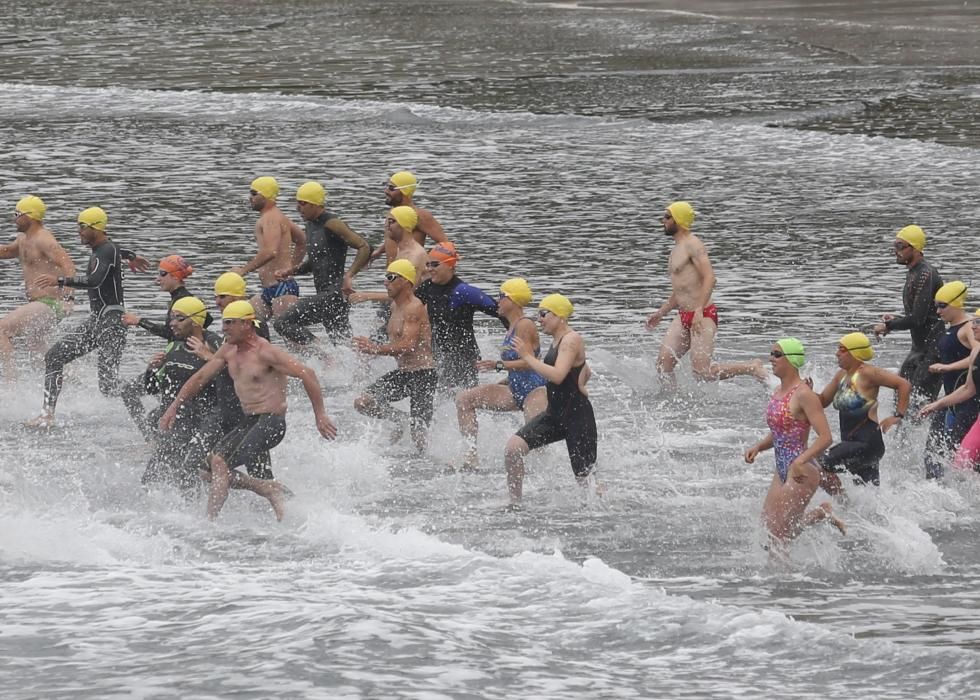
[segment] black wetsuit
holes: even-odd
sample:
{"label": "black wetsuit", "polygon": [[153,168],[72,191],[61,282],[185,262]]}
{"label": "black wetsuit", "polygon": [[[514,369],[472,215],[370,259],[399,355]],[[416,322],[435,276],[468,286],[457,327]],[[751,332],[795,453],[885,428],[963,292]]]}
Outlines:
{"label": "black wetsuit", "polygon": [[877,400],[866,398],[858,392],[856,382],[857,372],[849,376],[845,374],[839,383],[833,401],[833,406],[838,409],[841,441],[829,449],[818,461],[825,470],[833,472],[848,471],[854,475],[856,484],[880,484],[879,463],[885,452],[885,448],[879,424],[871,418],[870,412],[877,406]]}
{"label": "black wetsuit", "polygon": [[[584,478],[593,471],[597,457],[597,431],[593,407],[588,397],[580,391],[578,384],[583,365],[572,367],[562,382],[558,384],[548,381],[546,385],[548,403],[546,410],[524,425],[516,434],[525,441],[531,450],[561,440],[565,440],[573,472],[576,477]],[[560,339],[548,352],[543,361],[546,365],[554,366],[558,355]]]}
{"label": "black wetsuit", "polygon": [[[137,325],[152,334],[167,340],[174,340],[174,336],[170,324],[173,304],[180,299],[192,296],[195,296],[182,285],[170,292],[171,299],[168,308],[165,319],[163,323],[158,323],[142,318]],[[212,324],[214,319],[209,312],[206,312],[205,321],[202,327],[207,328]]]}
{"label": "black wetsuit", "polygon": [[335,343],[348,341],[352,335],[349,317],[350,306],[341,290],[349,244],[337,231],[343,232],[360,239],[336,214],[325,210],[318,218],[305,224],[307,243],[307,259],[296,270],[296,275],[312,273],[316,295],[302,298],[274,322],[274,327],[280,335],[289,340],[302,344],[312,343],[316,337],[305,327],[317,323],[322,323],[331,341]]}
{"label": "black wetsuit", "polygon": [[[163,433],[158,432],[155,450],[142,477],[143,483],[164,481],[186,489],[199,483],[198,470],[204,466],[207,453],[221,435],[214,382],[205,386],[195,397],[181,405],[171,429]],[[164,362],[158,369],[148,369],[144,376],[147,393],[160,395],[160,407],[152,413],[155,423],[166,409],[171,405],[182,387],[207,362],[188,349],[183,341],[176,339],[167,344]],[[214,352],[221,344],[220,335],[204,330],[204,343]]]}
{"label": "black wetsuit", "polygon": [[940,375],[928,371],[929,366],[939,361],[938,342],[944,331],[944,324],[936,315],[934,304],[935,293],[944,284],[939,272],[923,259],[919,264],[908,269],[906,282],[903,291],[903,304],[905,315],[891,319],[885,324],[889,331],[900,330],[910,330],[912,348],[902,364],[899,374],[911,383],[913,391],[932,400],[936,399],[941,383]]}
{"label": "black wetsuit", "polygon": [[416,296],[426,305],[432,331],[432,347],[440,386],[444,388],[459,387],[471,387],[477,384],[476,362],[480,359],[480,353],[473,329],[473,315],[478,310],[492,317],[498,317],[497,302],[479,289],[464,282],[454,275],[450,281],[443,285],[435,284],[431,279],[423,282],[415,291]]}
{"label": "black wetsuit", "polygon": [[[945,462],[950,453],[956,449],[976,420],[980,411],[980,394],[971,399],[933,414],[926,442],[925,455],[926,478],[937,478],[943,475]],[[946,364],[954,363],[970,355],[971,348],[962,344],[957,336],[959,330],[964,324],[962,323],[951,327],[939,340],[939,362]],[[946,396],[950,394],[966,381],[969,369],[960,369],[941,373],[942,382]]]}
{"label": "black wetsuit", "polygon": [[123,251],[115,242],[107,239],[92,249],[86,274],[67,278],[59,278],[59,286],[88,290],[91,315],[80,324],[72,327],[49,349],[45,356],[44,408],[46,413],[53,414],[62,386],[64,365],[98,348],[99,353],[98,367],[99,389],[105,395],[112,395],[118,392],[118,373],[120,360],[126,344],[126,329],[121,320],[124,302],[121,263]]}

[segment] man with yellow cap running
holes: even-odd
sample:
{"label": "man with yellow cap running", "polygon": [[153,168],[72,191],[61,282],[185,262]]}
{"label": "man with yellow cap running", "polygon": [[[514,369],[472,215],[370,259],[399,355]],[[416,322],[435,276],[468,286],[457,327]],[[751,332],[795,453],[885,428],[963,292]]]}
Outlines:
{"label": "man with yellow cap running", "polygon": [[26,337],[32,350],[43,352],[45,335],[62,319],[70,313],[73,307],[73,291],[59,289],[56,285],[40,286],[36,281],[40,275],[71,277],[76,270],[68,254],[43,222],[47,207],[38,196],[28,195],[17,202],[14,217],[17,235],[12,243],[0,246],[0,259],[19,258],[23,274],[27,303],[13,310],[0,320],[0,364],[5,379],[12,380],[16,371],[12,338]]}
{"label": "man with yellow cap running", "polygon": [[[431,347],[431,329],[425,307],[414,294],[417,271],[408,260],[398,259],[388,265],[385,277],[386,292],[392,302],[387,329],[388,343],[378,343],[360,335],[353,339],[355,350],[367,355],[395,357],[397,369],[384,375],[355,400],[354,405],[358,412],[373,417],[395,421],[400,426],[404,423],[405,416],[390,404],[406,397],[410,399],[410,425],[412,437],[419,452],[425,451],[427,443],[428,428],[433,414],[433,397],[437,381]],[[401,436],[400,427],[395,436]]]}
{"label": "man with yellow cap running", "polygon": [[276,272],[300,265],[306,253],[306,239],[304,231],[286,217],[277,204],[279,186],[274,177],[264,176],[252,180],[249,196],[250,207],[260,214],[253,231],[259,249],[253,259],[232,271],[244,277],[253,271],[258,273],[262,287],[262,293],[251,300],[259,318],[278,317],[297,301],[299,294],[299,286],[293,278],[277,279]]}
{"label": "man with yellow cap running", "polygon": [[[415,204],[413,198],[418,185],[415,175],[407,171],[400,171],[393,174],[385,186],[384,193],[386,203],[390,208],[405,207],[412,209],[416,216],[416,222],[409,230],[411,236],[421,247],[428,236],[434,243],[440,243],[448,240],[441,225],[429,211]],[[383,253],[386,257],[386,262],[389,263],[401,256],[397,252],[398,244],[392,237],[388,226],[386,224],[384,242],[372,255],[373,260]]]}
{"label": "man with yellow cap running", "polygon": [[118,374],[120,361],[126,342],[126,328],[121,319],[124,309],[122,262],[125,256],[132,260],[147,261],[123,249],[108,237],[106,232],[108,219],[106,212],[101,207],[91,207],[78,214],[79,238],[92,249],[85,275],[55,277],[49,274],[42,274],[35,280],[39,286],[88,290],[90,315],[84,322],[66,332],[45,355],[44,409],[41,416],[31,421],[29,425],[41,426],[50,424],[53,420],[57,401],[61,392],[64,365],[97,349],[99,353],[98,369],[99,389],[105,395],[117,395],[119,390]]}
{"label": "man with yellow cap running", "polygon": [[243,420],[214,447],[208,459],[210,466],[210,490],[207,512],[209,518],[214,519],[218,516],[231,488],[247,489],[267,499],[280,521],[284,514],[284,490],[281,484],[273,479],[260,479],[239,472],[236,468],[256,461],[261,453],[266,453],[280,443],[286,433],[287,377],[300,378],[312,405],[318,430],[325,439],[332,440],[336,437],[336,428],[325,411],[321,389],[315,372],[284,351],[258,336],[255,330],[255,311],[247,301],[236,301],[226,306],[222,313],[225,342],[210,360],[186,382],[160,420],[160,430],[172,429],[179,409],[209,384],[227,367],[245,412]]}
{"label": "man with yellow cap running", "polygon": [[[347,297],[353,292],[352,279],[369,262],[371,248],[365,239],[351,229],[339,216],[325,208],[327,193],[320,183],[310,181],[300,186],[296,195],[296,207],[305,222],[307,258],[301,265],[276,272],[277,279],[284,280],[298,274],[312,274],[316,295],[302,298],[275,321],[274,328],[285,338],[301,345],[310,345],[316,338],[306,327],[318,323],[322,324],[332,342],[349,341],[351,334]],[[357,252],[349,269],[345,272],[346,255],[351,248]]]}
{"label": "man with yellow cap running", "polygon": [[173,429],[167,432],[156,431],[160,416],[173,401],[184,384],[205,364],[205,360],[189,349],[188,341],[192,338],[216,351],[221,343],[221,338],[204,327],[209,314],[203,302],[194,296],[184,296],[174,302],[168,315],[172,338],[163,353],[153,358],[141,379],[145,393],[159,396],[159,405],[150,415],[147,426],[154,433],[155,441],[154,451],[141,480],[143,484],[163,482],[189,492],[200,480],[199,470],[204,466],[207,451],[220,435],[215,387],[213,382],[204,388],[194,399],[183,404],[176,415]]}
{"label": "man with yellow cap running", "polygon": [[938,342],[944,331],[943,322],[937,317],[933,304],[934,295],[943,285],[943,279],[937,270],[925,260],[923,251],[926,245],[926,235],[922,228],[916,225],[908,225],[897,232],[894,243],[894,251],[897,264],[907,267],[907,274],[902,296],[904,315],[885,314],[873,328],[875,334],[880,337],[897,330],[909,330],[913,346],[902,364],[898,374],[911,382],[913,390],[913,407],[927,400],[936,400],[942,383],[940,376],[929,371],[929,367],[939,360]]}
{"label": "man with yellow cap running", "polygon": [[723,364],[712,361],[718,318],[717,308],[711,301],[716,280],[704,243],[690,232],[696,213],[688,202],[678,201],[669,205],[661,219],[665,235],[672,237],[674,244],[668,263],[672,293],[666,302],[647,319],[646,329],[653,330],[671,310],[678,309],[680,313],[671,323],[664,338],[656,365],[659,373],[672,386],[674,382],[674,370],[681,357],[690,350],[692,369],[696,378],[707,381],[719,380],[746,374],[764,382],[768,375],[761,360]]}

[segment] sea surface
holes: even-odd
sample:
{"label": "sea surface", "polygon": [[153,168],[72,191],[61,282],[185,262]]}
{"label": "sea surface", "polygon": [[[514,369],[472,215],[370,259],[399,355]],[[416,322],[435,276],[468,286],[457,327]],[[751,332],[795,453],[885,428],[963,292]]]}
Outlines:
{"label": "sea surface", "polygon": [[[846,537],[819,526],[797,540],[786,562],[769,561],[757,516],[773,470],[771,453],[746,466],[741,453],[764,434],[768,388],[747,378],[701,386],[684,363],[677,394],[664,394],[652,366],[664,329],[645,333],[642,321],[668,296],[668,240],[657,222],[666,202],[689,199],[718,276],[719,360],[764,358],[775,338],[796,334],[808,345],[807,373],[819,387],[834,374],[837,338],[899,308],[904,275],[890,251],[896,230],[914,221],[928,232],[927,256],[946,277],[977,285],[980,2],[604,2],[324,1],[9,2],[0,16],[0,205],[9,215],[26,192],[46,199],[49,225],[78,264],[87,259],[73,220],[88,205],[106,208],[112,238],[154,260],[177,252],[194,264],[188,287],[210,301],[213,278],[254,254],[248,183],[259,174],[278,177],[287,213],[295,187],[310,178],[326,184],[330,207],[374,243],[381,241],[384,181],[397,169],[419,174],[418,203],[432,210],[461,250],[460,276],[490,292],[512,275],[529,278],[537,296],[558,291],[572,298],[594,375],[589,388],[598,414],[600,498],[578,492],[561,445],[531,456],[523,511],[507,512],[502,447],[521,422],[516,414],[481,415],[479,473],[453,473],[463,449],[450,399],[438,403],[429,456],[418,458],[407,441],[389,445],[387,426],[355,414],[351,402],[391,361],[363,362],[348,348],[335,348],[329,365],[313,359],[341,436],[334,444],[319,438],[302,388],[291,387],[288,435],[273,454],[275,472],[295,493],[282,523],[252,494],[233,493],[217,523],[204,519],[204,503],[139,486],[148,451],[117,400],[97,394],[94,356],[71,364],[53,430],[35,433],[20,426],[41,410],[41,371],[23,352],[19,378],[0,386],[0,690],[2,698],[947,698],[975,696],[980,677],[980,480],[960,476],[924,481],[922,425],[887,436],[881,489],[856,489],[834,507],[850,528]],[[150,275],[126,274],[128,308],[161,319],[167,302]],[[0,261],[0,313],[22,303],[21,275],[16,261]],[[160,342],[133,330],[122,376],[137,376]],[[909,346],[898,332],[875,344],[878,365],[895,368]],[[477,319],[484,357],[495,357],[503,330],[492,319]],[[352,317],[357,333],[374,329],[375,309],[357,306]],[[358,289],[381,289],[382,270],[377,264],[357,277]]]}

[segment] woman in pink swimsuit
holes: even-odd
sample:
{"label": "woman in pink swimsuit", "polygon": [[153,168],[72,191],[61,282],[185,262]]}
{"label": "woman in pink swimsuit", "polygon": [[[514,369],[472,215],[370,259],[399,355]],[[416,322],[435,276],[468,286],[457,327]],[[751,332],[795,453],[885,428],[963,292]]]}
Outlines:
{"label": "woman in pink swimsuit", "polygon": [[[800,377],[799,369],[805,361],[804,346],[797,338],[784,338],[773,345],[770,353],[772,372],[782,382],[767,406],[767,422],[771,432],[745,453],[745,462],[752,464],[759,453],[771,448],[775,449],[776,469],[763,505],[762,518],[769,533],[777,542],[786,543],[808,526],[827,519],[844,534],[845,524],[832,514],[831,504],[827,501],[811,511],[805,510],[820,483],[820,469],[814,460],[832,444],[831,432],[819,398]],[[817,435],[812,445],[807,444],[811,426]]]}

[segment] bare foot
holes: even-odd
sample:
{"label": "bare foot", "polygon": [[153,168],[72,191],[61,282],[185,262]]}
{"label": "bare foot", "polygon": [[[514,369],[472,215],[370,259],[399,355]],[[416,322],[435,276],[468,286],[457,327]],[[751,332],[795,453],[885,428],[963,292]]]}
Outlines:
{"label": "bare foot", "polygon": [[24,422],[24,426],[30,428],[49,428],[53,426],[54,420],[54,416],[49,414],[43,414],[30,420]]}
{"label": "bare foot", "polygon": [[839,530],[842,535],[846,535],[847,529],[846,524],[839,518],[832,513],[832,505],[829,501],[827,502],[821,503],[819,507],[825,512],[825,519],[829,520],[831,524]]}

